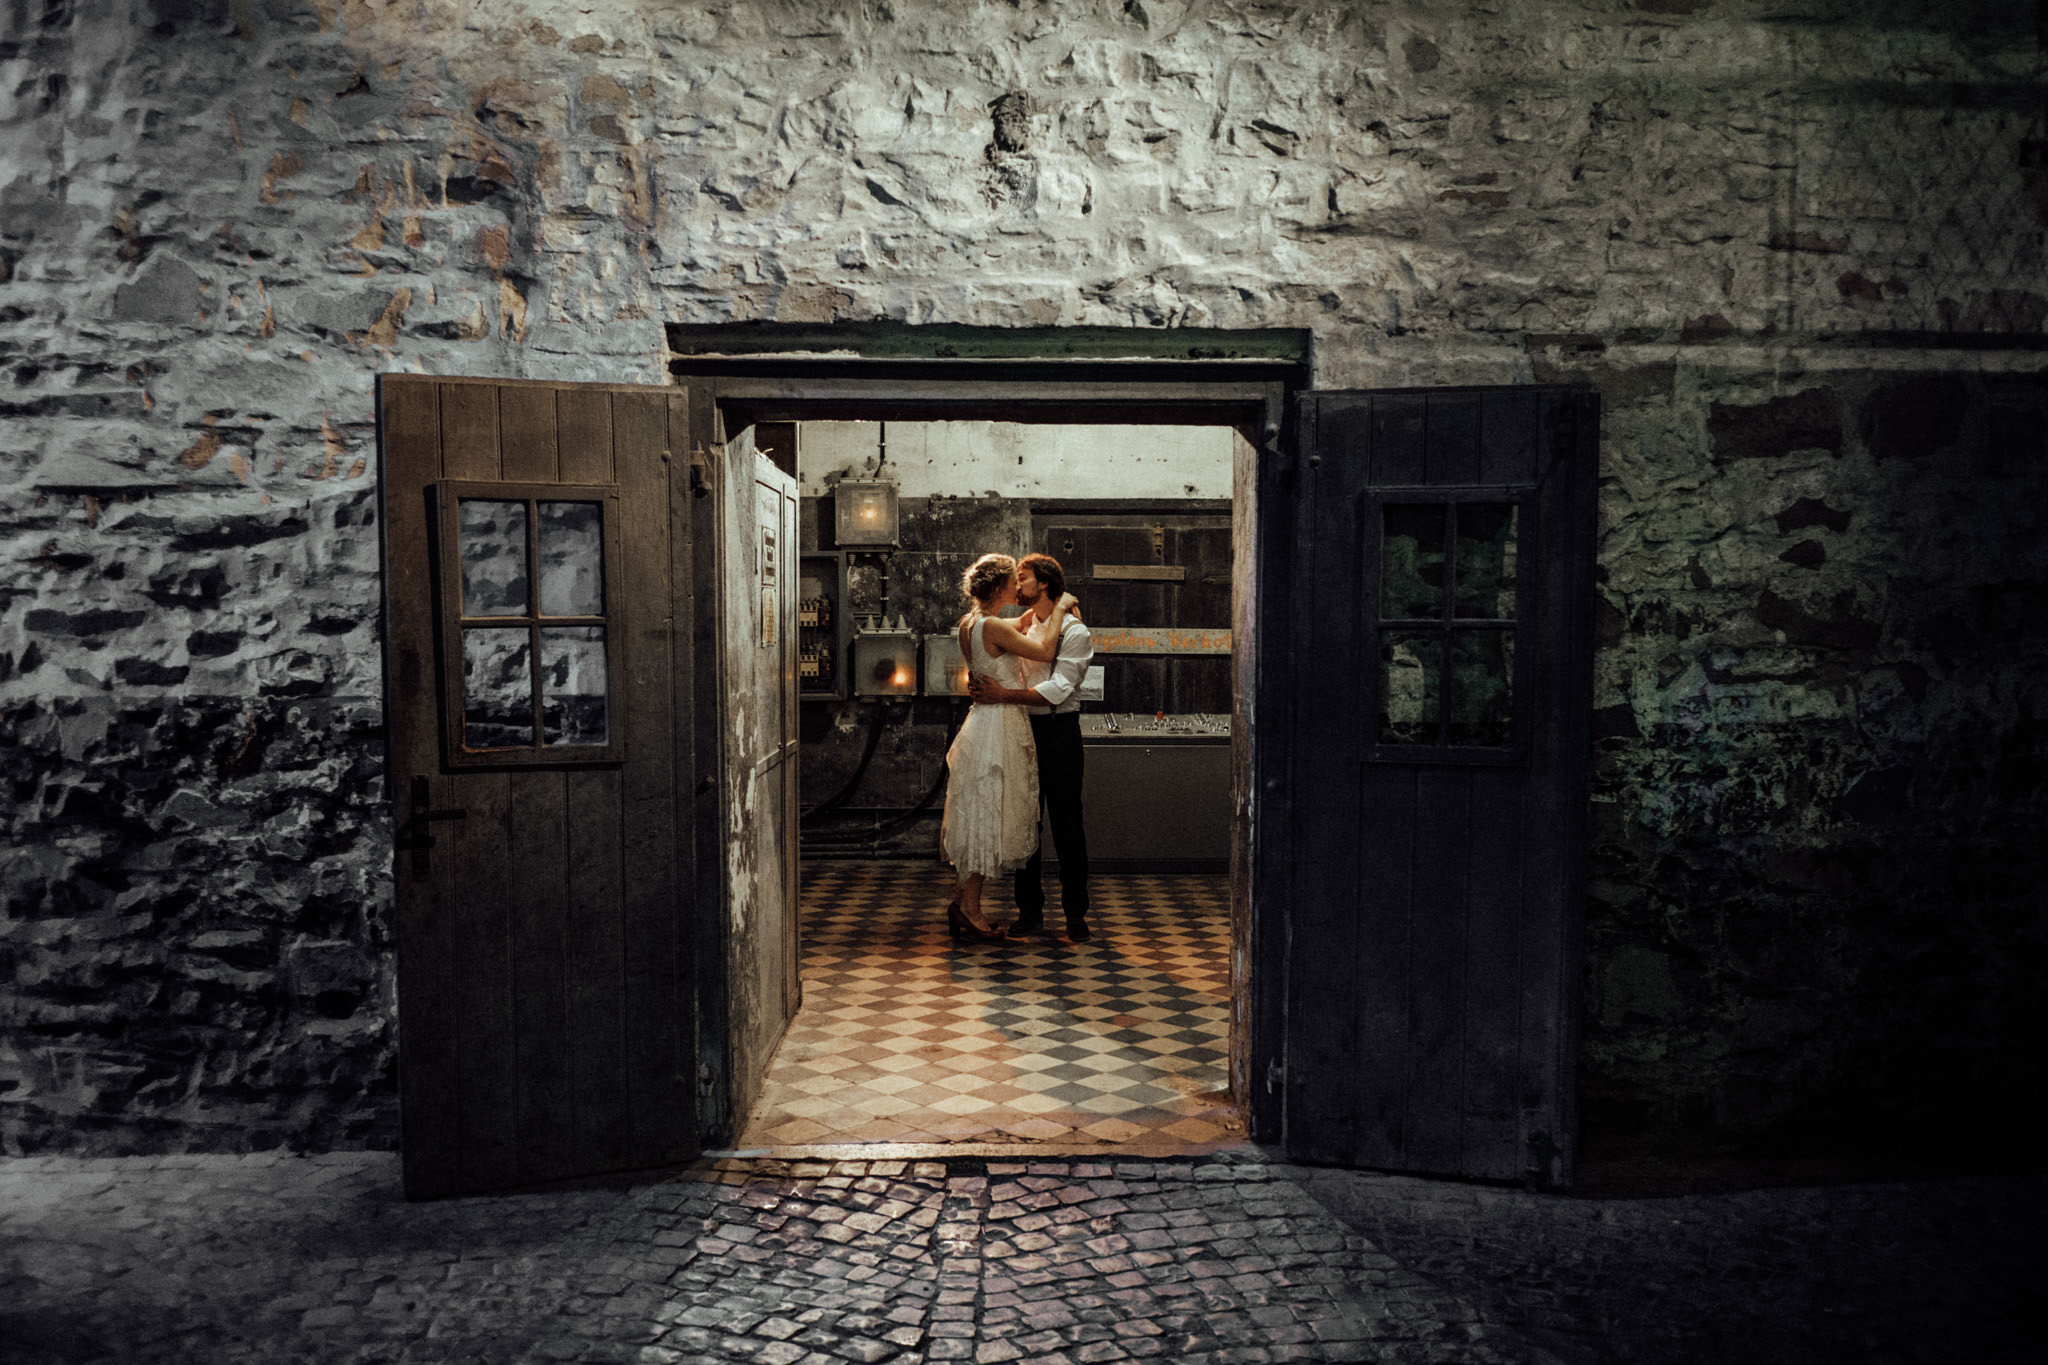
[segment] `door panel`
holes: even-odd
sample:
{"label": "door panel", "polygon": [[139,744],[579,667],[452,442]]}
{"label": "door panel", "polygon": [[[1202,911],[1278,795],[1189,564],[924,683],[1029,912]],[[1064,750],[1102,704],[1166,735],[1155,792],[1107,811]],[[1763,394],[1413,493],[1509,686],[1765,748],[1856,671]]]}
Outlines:
{"label": "door panel", "polygon": [[1286,792],[1260,815],[1260,846],[1273,855],[1260,886],[1289,907],[1279,1079],[1282,1142],[1304,1160],[1563,1185],[1571,1178],[1590,691],[1590,607],[1598,400],[1561,388],[1305,394],[1299,414],[1300,464],[1262,489],[1264,533],[1289,545],[1283,614],[1293,670],[1269,678],[1259,717],[1280,740],[1265,785]]}
{"label": "door panel", "polygon": [[695,789],[710,758],[693,743],[693,715],[700,706],[689,620],[699,614],[691,548],[704,535],[693,533],[691,517],[699,500],[689,491],[688,454],[695,444],[686,398],[671,393],[661,402],[604,403],[602,392],[572,389],[559,392],[558,412],[563,428],[584,432],[594,445],[610,429],[621,488],[666,490],[667,495],[622,498],[620,517],[622,552],[628,565],[647,565],[653,581],[669,583],[668,596],[628,590],[619,612],[626,662],[614,691],[625,719],[628,748],[645,757],[619,770],[622,942],[634,945],[621,964],[623,1083],[629,1095],[661,1097],[629,1105],[620,1138],[632,1155],[682,1145],[693,1152],[702,1130],[676,1113],[695,1113],[697,1000],[708,987],[698,967],[694,922],[709,898],[696,889]]}
{"label": "door panel", "polygon": [[724,443],[721,488],[722,687],[728,932],[726,970],[730,1046],[729,1110],[734,1131],[743,1126],[772,1056],[799,1004],[796,850],[797,659],[795,634],[796,482],[756,450],[751,427]]}
{"label": "door panel", "polygon": [[[693,1095],[695,999],[691,953],[696,877],[687,795],[695,785],[691,722],[693,678],[676,668],[674,603],[690,601],[689,521],[670,510],[689,490],[670,486],[671,427],[669,390],[392,376],[380,379],[387,672],[398,914],[400,1061],[406,1190],[419,1198],[689,1159],[699,1148]],[[544,518],[549,485],[616,490],[598,503],[621,561],[618,574],[555,553],[537,528],[518,562],[540,651],[510,652],[540,702],[556,695],[565,716],[591,685],[563,681],[589,664],[542,621],[551,573],[616,585],[599,594],[596,633],[618,632],[618,653],[599,670],[607,740],[488,754],[495,767],[469,766],[474,738],[464,719],[476,670],[466,664],[462,545],[443,543],[440,500],[487,496],[491,484],[531,485],[533,517]]]}

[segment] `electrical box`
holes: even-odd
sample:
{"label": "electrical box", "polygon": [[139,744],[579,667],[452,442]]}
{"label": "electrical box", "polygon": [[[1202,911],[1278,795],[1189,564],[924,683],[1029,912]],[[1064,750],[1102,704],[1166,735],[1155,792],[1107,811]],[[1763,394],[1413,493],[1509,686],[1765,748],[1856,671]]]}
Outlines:
{"label": "electrical box", "polygon": [[893,549],[899,544],[897,486],[888,482],[860,482],[842,481],[834,490],[836,544],[843,548]]}
{"label": "electrical box", "polygon": [[906,628],[889,628],[885,622],[876,628],[862,630],[852,638],[852,693],[858,697],[912,697],[917,692],[917,636]]}
{"label": "electrical box", "polygon": [[849,655],[852,622],[846,610],[846,555],[835,552],[811,552],[798,555],[797,616],[799,698],[809,700],[843,699],[848,695]]}
{"label": "electrical box", "polygon": [[923,647],[923,693],[928,696],[967,695],[968,667],[960,651],[957,630],[926,635]]}

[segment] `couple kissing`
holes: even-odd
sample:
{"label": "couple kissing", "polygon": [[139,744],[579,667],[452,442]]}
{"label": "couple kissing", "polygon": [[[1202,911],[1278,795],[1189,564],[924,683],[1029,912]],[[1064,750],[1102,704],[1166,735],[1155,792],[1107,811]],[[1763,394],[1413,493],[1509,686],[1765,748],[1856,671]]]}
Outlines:
{"label": "couple kissing", "polygon": [[[961,585],[972,606],[959,622],[958,635],[973,704],[947,754],[949,777],[940,839],[944,856],[954,867],[960,886],[946,913],[951,935],[989,942],[1034,932],[1042,926],[1045,901],[1039,833],[1042,808],[1059,858],[1062,901],[1069,940],[1088,941],[1088,861],[1082,817],[1083,748],[1080,735],[1078,691],[1092,656],[1092,641],[1057,561],[1048,555],[985,554],[968,567]],[[1006,929],[994,927],[982,906],[987,879],[1012,872],[1017,917]],[[1012,621],[996,614],[1014,603],[1026,611]]]}

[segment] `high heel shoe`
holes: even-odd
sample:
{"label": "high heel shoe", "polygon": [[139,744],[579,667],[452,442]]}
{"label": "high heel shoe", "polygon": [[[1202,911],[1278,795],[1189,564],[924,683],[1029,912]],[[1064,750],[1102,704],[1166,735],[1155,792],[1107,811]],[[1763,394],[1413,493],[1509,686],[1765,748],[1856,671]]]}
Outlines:
{"label": "high heel shoe", "polygon": [[950,936],[956,940],[966,938],[983,942],[1000,942],[1006,937],[999,931],[982,929],[967,918],[957,900],[948,904],[946,915]]}

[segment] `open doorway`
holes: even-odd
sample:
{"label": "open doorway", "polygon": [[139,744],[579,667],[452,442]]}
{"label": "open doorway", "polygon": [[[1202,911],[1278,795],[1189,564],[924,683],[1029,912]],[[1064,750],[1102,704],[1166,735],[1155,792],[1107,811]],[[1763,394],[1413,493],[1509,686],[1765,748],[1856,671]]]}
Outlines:
{"label": "open doorway", "polygon": [[[1304,1160],[1569,1183],[1585,833],[1599,411],[1596,395],[1557,387],[1297,392],[1298,366],[1272,363],[761,356],[679,358],[665,388],[389,375],[379,380],[386,652],[407,1191],[422,1197],[671,1162],[732,1141],[760,1095],[768,1063],[797,1011],[798,710],[797,485],[753,440],[777,421],[968,421],[1222,428],[1231,434],[1230,1093],[1249,1113],[1251,1135]],[[570,562],[604,567],[565,617],[548,594]],[[539,579],[540,594],[485,590]]]}
{"label": "open doorway", "polygon": [[[760,422],[752,442],[799,485],[796,635],[801,705],[801,1005],[767,1068],[757,1101],[737,1126],[742,1147],[791,1155],[878,1144],[945,1145],[949,1151],[1195,1151],[1243,1138],[1245,1125],[1231,1094],[1232,936],[1233,484],[1241,435],[1231,425],[1096,425],[980,419],[884,420]],[[1045,927],[996,944],[949,941],[942,912],[955,882],[939,851],[949,743],[969,707],[953,624],[962,612],[961,571],[987,550],[1057,559],[1090,627],[1095,653],[1080,692],[1090,935],[1078,943],[1064,932],[1069,861],[1043,828]],[[991,919],[1014,918],[1013,886],[1003,877],[986,892]]]}

